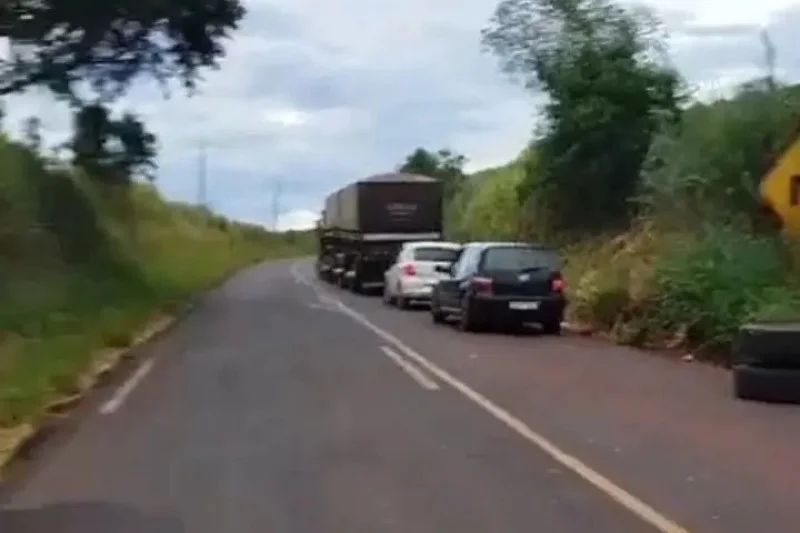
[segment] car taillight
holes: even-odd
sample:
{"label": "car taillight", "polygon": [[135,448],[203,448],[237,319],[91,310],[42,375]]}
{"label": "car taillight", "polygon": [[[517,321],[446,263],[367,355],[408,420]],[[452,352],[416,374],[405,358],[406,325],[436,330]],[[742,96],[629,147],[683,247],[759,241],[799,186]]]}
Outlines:
{"label": "car taillight", "polygon": [[564,291],[565,287],[565,282],[561,274],[556,274],[553,278],[551,282],[551,288],[553,292],[560,293]]}
{"label": "car taillight", "polygon": [[472,286],[476,294],[491,294],[493,291],[493,283],[490,278],[478,277],[474,277],[471,282]]}
{"label": "car taillight", "polygon": [[402,268],[403,275],[407,276],[412,277],[416,275],[416,270],[413,264],[405,264]]}

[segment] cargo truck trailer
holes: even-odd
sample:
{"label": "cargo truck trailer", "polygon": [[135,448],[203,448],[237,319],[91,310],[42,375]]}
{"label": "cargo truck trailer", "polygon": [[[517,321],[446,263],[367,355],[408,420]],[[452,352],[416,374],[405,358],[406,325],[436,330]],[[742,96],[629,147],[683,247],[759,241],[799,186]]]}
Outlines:
{"label": "cargo truck trailer", "polygon": [[438,240],[442,239],[443,223],[443,189],[441,181],[424,176],[402,173],[389,173],[371,176],[347,185],[328,196],[317,228],[318,242],[317,273],[320,278],[356,292],[382,287],[384,272],[390,267],[402,244],[406,242]]}

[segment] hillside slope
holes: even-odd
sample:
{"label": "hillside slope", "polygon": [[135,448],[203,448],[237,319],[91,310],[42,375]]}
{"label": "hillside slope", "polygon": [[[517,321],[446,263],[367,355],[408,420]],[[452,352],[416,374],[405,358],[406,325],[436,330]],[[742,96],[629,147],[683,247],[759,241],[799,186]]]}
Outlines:
{"label": "hillside slope", "polygon": [[46,169],[47,164],[33,152],[4,138],[0,138],[0,341],[0,428],[39,417],[46,403],[77,390],[78,378],[102,349],[125,347],[143,325],[158,315],[175,313],[193,293],[213,285],[237,268],[268,257],[281,257],[300,253],[300,241],[269,233],[259,227],[234,223],[200,208],[164,201],[153,187],[139,184],[131,186],[100,184],[86,176],[77,176],[63,170]]}

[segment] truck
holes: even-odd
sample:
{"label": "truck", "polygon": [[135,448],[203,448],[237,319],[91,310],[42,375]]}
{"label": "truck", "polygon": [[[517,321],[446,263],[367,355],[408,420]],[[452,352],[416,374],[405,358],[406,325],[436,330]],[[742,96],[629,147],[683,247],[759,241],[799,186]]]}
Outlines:
{"label": "truck", "polygon": [[383,286],[385,272],[391,265],[403,243],[414,241],[441,240],[443,235],[443,188],[441,180],[409,173],[396,172],[373,175],[351,183],[327,196],[317,227],[318,249],[316,267],[318,278],[358,293]]}

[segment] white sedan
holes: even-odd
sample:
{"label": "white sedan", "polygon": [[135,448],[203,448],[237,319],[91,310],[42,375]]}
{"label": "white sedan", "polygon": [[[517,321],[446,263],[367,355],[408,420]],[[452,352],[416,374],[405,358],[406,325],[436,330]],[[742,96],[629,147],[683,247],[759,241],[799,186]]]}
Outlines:
{"label": "white sedan", "polygon": [[439,241],[420,241],[406,243],[402,246],[392,265],[384,274],[384,286],[383,299],[385,303],[397,305],[401,309],[407,308],[412,301],[429,302],[433,286],[448,275],[436,270],[438,265],[447,266],[452,264],[458,256],[462,246],[458,243]]}

